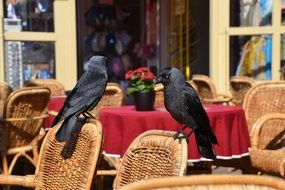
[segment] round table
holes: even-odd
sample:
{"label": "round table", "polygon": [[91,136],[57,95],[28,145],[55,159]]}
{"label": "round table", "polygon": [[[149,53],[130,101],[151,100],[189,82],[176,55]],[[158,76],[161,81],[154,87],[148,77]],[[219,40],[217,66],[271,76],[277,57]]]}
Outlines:
{"label": "round table", "polygon": [[[100,112],[100,121],[102,124],[104,132],[104,151],[109,155],[122,156],[129,145],[138,135],[147,130],[156,129],[175,131],[181,129],[181,125],[177,123],[165,109],[163,106],[152,111],[136,111],[134,106],[123,106],[116,108],[103,108]],[[226,159],[239,158],[244,156],[248,156],[248,151],[250,144],[247,125],[243,109],[238,106],[210,105],[203,105],[209,117],[211,126],[218,139],[219,145],[215,145],[214,148],[217,154],[217,159]],[[207,160],[207,159],[201,157],[198,151],[194,134],[189,138],[188,155],[188,161],[193,162]]]}

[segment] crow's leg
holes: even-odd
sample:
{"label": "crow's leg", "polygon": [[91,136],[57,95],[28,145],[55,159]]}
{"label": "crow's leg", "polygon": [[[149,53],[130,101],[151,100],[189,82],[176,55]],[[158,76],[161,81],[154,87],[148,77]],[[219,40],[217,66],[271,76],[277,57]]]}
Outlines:
{"label": "crow's leg", "polygon": [[173,135],[174,140],[175,139],[179,139],[179,141],[183,141],[181,140],[185,138],[188,142],[187,137],[188,136],[184,134],[184,131],[187,127],[185,124],[182,129],[178,131],[176,131],[178,132]]}
{"label": "crow's leg", "polygon": [[196,129],[192,129],[190,133],[187,135],[186,135],[188,139],[190,137],[195,130]]}
{"label": "crow's leg", "polygon": [[186,134],[183,132],[187,126],[184,126],[181,131],[180,129],[174,136],[174,139],[179,139],[179,141],[183,141],[181,140],[186,139],[187,143],[190,142],[188,140],[189,138],[195,130],[197,128],[190,130],[192,131],[188,134]]}
{"label": "crow's leg", "polygon": [[95,118],[90,112],[86,111],[87,112],[83,112],[82,114],[85,118],[85,120],[91,119],[89,118],[95,119]]}

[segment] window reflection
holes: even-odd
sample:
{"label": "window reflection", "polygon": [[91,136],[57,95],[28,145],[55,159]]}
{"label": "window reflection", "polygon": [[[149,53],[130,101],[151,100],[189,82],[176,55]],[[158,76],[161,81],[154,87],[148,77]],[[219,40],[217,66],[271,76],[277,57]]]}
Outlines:
{"label": "window reflection", "polygon": [[281,50],[280,55],[281,59],[281,63],[280,67],[281,65],[280,69],[281,67],[280,72],[281,76],[283,79],[284,81],[285,79],[285,34],[282,34],[281,37]]}
{"label": "window reflection", "polygon": [[231,0],[230,3],[230,26],[240,26],[244,27],[249,26],[259,26],[272,25],[272,5],[273,1],[271,0],[238,0],[240,1],[235,0]]}
{"label": "window reflection", "polygon": [[53,9],[53,4],[54,0],[6,0],[4,8],[4,31],[29,31],[50,32],[54,32]]}
{"label": "window reflection", "polygon": [[285,25],[285,0],[281,0],[281,24],[284,25]]}
{"label": "window reflection", "polygon": [[23,85],[26,80],[39,78],[44,79],[51,78],[55,78],[55,46],[53,42],[31,42],[9,41],[5,41],[5,79],[13,89],[16,89]]}
{"label": "window reflection", "polygon": [[272,35],[258,35],[256,36],[234,36],[230,38],[230,66],[231,76],[248,76],[253,78],[257,80],[271,80],[271,73],[272,51]]}

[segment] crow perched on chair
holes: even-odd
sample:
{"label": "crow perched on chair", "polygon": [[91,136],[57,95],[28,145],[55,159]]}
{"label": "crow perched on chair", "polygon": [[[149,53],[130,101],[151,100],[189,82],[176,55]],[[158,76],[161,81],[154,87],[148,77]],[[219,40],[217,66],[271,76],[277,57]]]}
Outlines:
{"label": "crow perched on chair", "polygon": [[[204,109],[196,92],[190,84],[186,82],[185,78],[177,68],[168,67],[168,68],[163,69],[157,78],[157,83],[162,83],[164,86],[164,101],[165,107],[175,120],[182,124],[183,128],[177,132],[174,136],[175,139],[180,139],[187,138],[194,132],[199,152],[203,157],[211,159],[215,159],[216,155],[212,147],[212,144],[218,144],[217,139],[210,126],[209,119]],[[186,135],[182,132],[189,126],[192,130],[189,134]]]}
{"label": "crow perched on chair", "polygon": [[72,132],[76,130],[76,122],[81,113],[86,119],[92,117],[93,117],[88,111],[92,110],[98,103],[103,95],[105,91],[108,79],[106,66],[107,62],[107,58],[104,56],[94,56],[88,61],[87,65],[88,69],[87,70],[78,81],[75,86],[69,94],[66,99],[63,106],[53,121],[52,126],[54,126],[60,121],[64,119],[64,121],[61,126],[56,135],[56,139],[59,141],[66,141]]}

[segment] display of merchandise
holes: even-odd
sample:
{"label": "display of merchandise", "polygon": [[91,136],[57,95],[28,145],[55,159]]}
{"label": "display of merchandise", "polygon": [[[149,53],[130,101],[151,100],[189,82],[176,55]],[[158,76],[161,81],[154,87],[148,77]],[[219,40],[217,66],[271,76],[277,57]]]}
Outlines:
{"label": "display of merchandise", "polygon": [[18,88],[23,85],[24,79],[23,81],[23,77],[22,50],[22,43],[20,42],[6,42],[5,45],[5,58],[6,62],[5,67],[5,80],[14,90]]}
{"label": "display of merchandise", "polygon": [[[129,15],[126,11],[123,11],[119,6],[109,5],[97,4],[89,8],[85,15],[86,24],[94,30],[86,37],[85,42],[88,52],[89,50],[90,57],[95,54],[103,54],[109,57],[112,57],[112,60],[108,66],[109,82],[115,82],[120,83],[120,81],[124,80],[124,75],[130,65],[129,58],[125,58],[128,56],[127,51],[128,46],[132,40],[130,36],[123,26],[126,19]],[[86,60],[90,59],[87,56]]]}

